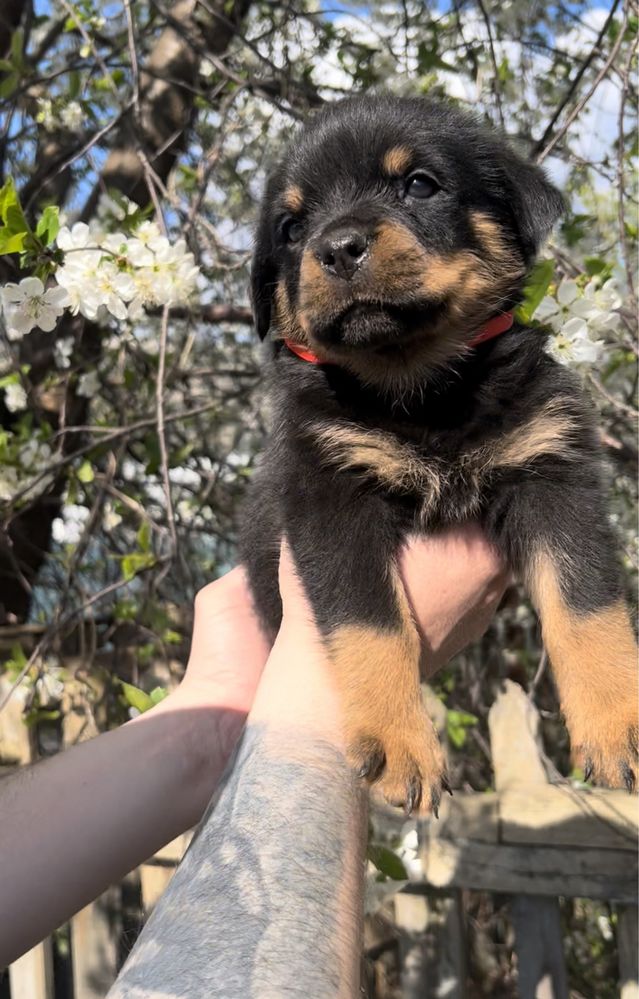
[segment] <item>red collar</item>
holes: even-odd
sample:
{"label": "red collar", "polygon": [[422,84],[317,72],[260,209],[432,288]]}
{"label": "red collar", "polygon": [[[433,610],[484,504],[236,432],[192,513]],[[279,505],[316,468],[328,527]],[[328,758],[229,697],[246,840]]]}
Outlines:
{"label": "red collar", "polygon": [[[487,321],[473,338],[469,342],[468,347],[474,347],[496,337],[513,327],[514,317],[512,312],[504,312]],[[303,360],[315,364],[330,364],[334,362],[324,360],[304,345],[284,337],[284,342],[290,351]]]}

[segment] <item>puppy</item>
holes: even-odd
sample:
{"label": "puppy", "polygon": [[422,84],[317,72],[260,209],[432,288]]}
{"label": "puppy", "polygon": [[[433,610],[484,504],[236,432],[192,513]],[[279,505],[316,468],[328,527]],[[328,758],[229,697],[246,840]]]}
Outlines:
{"label": "puppy", "polygon": [[275,635],[282,615],[276,573],[281,538],[286,536],[319,625],[341,694],[350,759],[358,774],[379,786],[389,803],[435,810],[448,779],[435,730],[423,708],[419,682],[420,641],[396,565],[406,537],[475,519],[527,587],[539,614],[577,762],[603,782],[634,787],[638,718],[637,659],[607,516],[592,409],[574,376],[545,353],[545,333],[514,322],[512,313],[540,245],[562,211],[562,197],[538,168],[523,160],[475,118],[452,107],[424,100],[376,96],[352,99],[329,106],[302,129],[267,184],[256,240],[252,286],[257,331],[268,343],[272,431],[244,511],[241,547],[259,614],[269,635]]}

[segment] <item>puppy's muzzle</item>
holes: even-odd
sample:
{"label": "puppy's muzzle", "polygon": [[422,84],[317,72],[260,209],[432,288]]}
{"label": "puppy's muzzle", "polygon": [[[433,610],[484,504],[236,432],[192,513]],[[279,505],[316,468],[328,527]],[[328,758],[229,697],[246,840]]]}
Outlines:
{"label": "puppy's muzzle", "polygon": [[335,226],[324,232],[313,248],[314,255],[328,274],[339,279],[350,281],[367,258],[372,234],[360,225],[351,223]]}

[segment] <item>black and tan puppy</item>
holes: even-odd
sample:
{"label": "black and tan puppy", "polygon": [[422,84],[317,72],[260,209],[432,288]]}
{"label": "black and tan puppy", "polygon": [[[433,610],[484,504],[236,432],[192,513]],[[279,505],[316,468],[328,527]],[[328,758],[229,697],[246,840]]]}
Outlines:
{"label": "black and tan puppy", "polygon": [[436,805],[447,774],[434,728],[423,710],[419,685],[420,641],[397,570],[397,554],[408,535],[475,518],[528,587],[540,615],[576,759],[602,782],[634,784],[637,731],[637,662],[600,480],[598,447],[590,410],[573,375],[547,356],[544,333],[512,322],[512,313],[537,250],[561,212],[563,200],[539,169],[522,160],[497,136],[459,110],[418,99],[364,97],[329,106],[301,131],[267,185],[254,259],[253,294],[258,333],[269,342],[273,429],[245,511],[242,545],[259,614],[272,634],[282,615],[276,576],[280,539],[286,535],[318,621],[341,690],[351,759],[359,774],[378,783],[389,801],[411,807]]}

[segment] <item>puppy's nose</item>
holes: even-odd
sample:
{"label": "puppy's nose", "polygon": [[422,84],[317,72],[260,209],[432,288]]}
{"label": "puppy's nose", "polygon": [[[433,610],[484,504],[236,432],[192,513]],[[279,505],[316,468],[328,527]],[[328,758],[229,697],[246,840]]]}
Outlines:
{"label": "puppy's nose", "polygon": [[332,229],[329,233],[322,236],[315,248],[315,255],[326,270],[335,276],[349,281],[360,266],[365,256],[369,241],[368,234],[355,226],[350,225]]}

